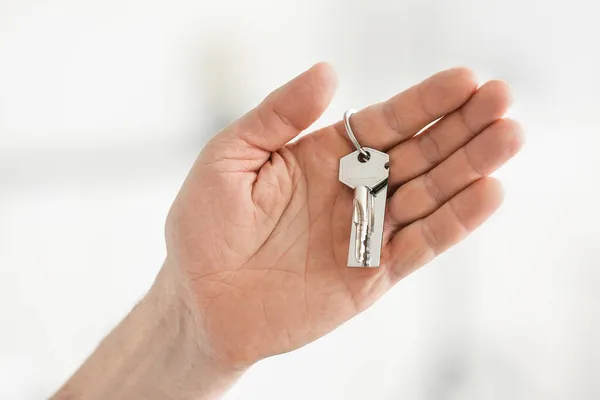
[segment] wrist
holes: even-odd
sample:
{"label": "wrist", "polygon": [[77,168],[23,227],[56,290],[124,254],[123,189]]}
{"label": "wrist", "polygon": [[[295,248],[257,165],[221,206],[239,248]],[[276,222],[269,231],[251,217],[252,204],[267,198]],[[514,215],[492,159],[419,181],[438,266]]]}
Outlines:
{"label": "wrist", "polygon": [[135,398],[156,399],[183,399],[206,400],[219,398],[245,372],[245,368],[234,368],[208,356],[198,322],[198,315],[186,290],[166,262],[155,282],[145,297],[100,345],[96,351],[56,395],[54,399],[131,399]]}
{"label": "wrist", "polygon": [[[228,389],[249,367],[233,366],[225,363],[213,356],[209,345],[210,341],[205,336],[200,322],[202,318],[182,276],[177,268],[166,261],[149,292],[139,306],[141,324],[150,325],[152,329],[156,329],[156,337],[161,338],[158,344],[162,349],[155,359],[163,365],[159,373],[171,381],[168,398],[193,399],[216,399]],[[154,324],[148,322],[154,320]]]}

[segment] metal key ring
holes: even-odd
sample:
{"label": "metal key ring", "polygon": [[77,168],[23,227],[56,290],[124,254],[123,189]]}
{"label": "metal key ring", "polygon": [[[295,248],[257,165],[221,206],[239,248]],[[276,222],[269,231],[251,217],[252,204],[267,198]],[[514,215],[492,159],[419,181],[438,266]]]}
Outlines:
{"label": "metal key ring", "polygon": [[351,127],[350,122],[350,117],[357,111],[353,109],[349,109],[344,114],[344,123],[347,135],[355,147],[362,155],[367,161],[370,157],[370,154],[365,150],[363,148],[358,141],[355,136]]}

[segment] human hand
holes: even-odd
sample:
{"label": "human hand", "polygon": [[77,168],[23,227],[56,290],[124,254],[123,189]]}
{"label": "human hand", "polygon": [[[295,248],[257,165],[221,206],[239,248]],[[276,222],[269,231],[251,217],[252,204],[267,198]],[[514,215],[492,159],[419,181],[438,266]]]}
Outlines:
{"label": "human hand", "polygon": [[[463,68],[445,70],[385,102],[370,106],[352,116],[352,127],[360,143],[390,154],[390,180],[380,268],[350,268],[346,266],[352,210],[353,191],[338,181],[339,158],[354,151],[341,122],[288,143],[320,116],[334,96],[335,76],[327,64],[318,64],[268,96],[260,105],[217,134],[203,149],[170,210],[166,226],[167,258],[164,269],[186,289],[181,291],[194,310],[194,322],[201,340],[202,352],[223,364],[241,368],[271,355],[291,351],[313,341],[365,309],[401,279],[464,238],[493,213],[503,200],[500,183],[488,176],[519,150],[523,139],[517,123],[501,118],[510,103],[510,90],[503,81],[490,81],[478,89],[473,73]],[[421,129],[442,116],[440,120],[415,137]]]}

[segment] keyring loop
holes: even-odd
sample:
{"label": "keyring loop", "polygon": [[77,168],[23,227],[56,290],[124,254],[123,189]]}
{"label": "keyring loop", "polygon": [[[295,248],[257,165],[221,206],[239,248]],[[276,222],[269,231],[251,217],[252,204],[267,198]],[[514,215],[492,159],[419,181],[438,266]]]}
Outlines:
{"label": "keyring loop", "polygon": [[355,136],[351,127],[350,122],[350,117],[357,111],[353,109],[349,109],[344,114],[344,123],[347,135],[355,147],[362,155],[367,161],[370,157],[370,154],[365,150],[363,148],[358,141]]}

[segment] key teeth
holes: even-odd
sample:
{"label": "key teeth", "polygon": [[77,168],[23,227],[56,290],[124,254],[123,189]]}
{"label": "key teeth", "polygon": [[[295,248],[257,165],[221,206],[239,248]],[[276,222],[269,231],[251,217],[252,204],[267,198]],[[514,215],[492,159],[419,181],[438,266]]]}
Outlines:
{"label": "key teeth", "polygon": [[367,219],[367,224],[365,228],[366,232],[364,236],[363,245],[364,252],[362,256],[361,264],[366,267],[366,266],[370,266],[371,247],[371,241],[373,218],[372,206],[369,206],[367,212],[368,210]]}
{"label": "key teeth", "polygon": [[366,267],[370,265],[370,247],[371,243],[370,238],[370,233],[367,233],[364,240],[364,253],[363,258],[361,264]]}

